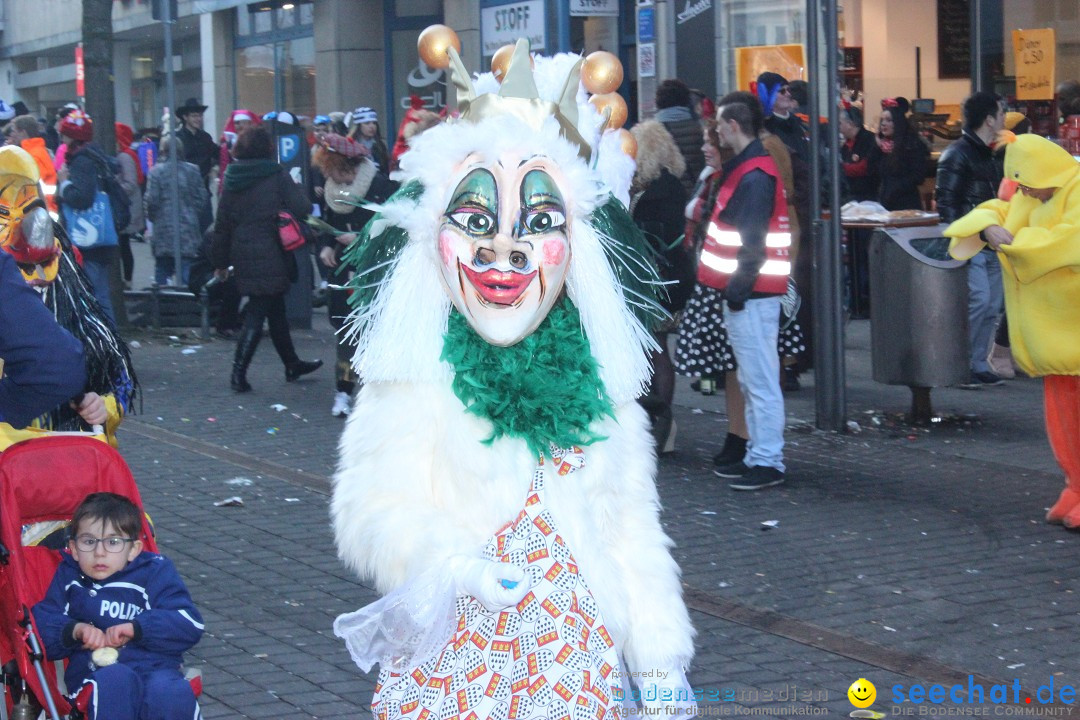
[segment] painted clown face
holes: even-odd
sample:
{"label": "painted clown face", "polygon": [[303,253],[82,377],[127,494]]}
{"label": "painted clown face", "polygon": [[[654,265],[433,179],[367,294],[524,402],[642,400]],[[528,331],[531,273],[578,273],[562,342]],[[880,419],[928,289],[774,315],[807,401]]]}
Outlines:
{"label": "painted clown face", "polygon": [[498,162],[484,163],[476,155],[466,163],[460,180],[451,194],[438,237],[442,275],[453,303],[479,335],[493,345],[509,347],[530,334],[544,319],[562,291],[570,259],[569,219],[563,197],[555,178],[559,174],[547,158],[502,156]]}

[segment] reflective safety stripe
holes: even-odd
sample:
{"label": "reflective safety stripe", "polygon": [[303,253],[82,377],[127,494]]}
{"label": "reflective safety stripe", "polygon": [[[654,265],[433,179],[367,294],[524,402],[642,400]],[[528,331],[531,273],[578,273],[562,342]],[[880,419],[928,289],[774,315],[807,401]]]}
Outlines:
{"label": "reflective safety stripe", "polygon": [[[735,273],[738,268],[738,261],[734,259],[721,257],[707,252],[703,252],[700,259],[701,263],[718,272],[729,275]],[[790,261],[774,260],[769,259],[764,262],[759,272],[762,275],[789,276],[791,271]]]}
{"label": "reflective safety stripe", "polygon": [[[721,245],[733,247],[742,247],[741,237],[737,231],[724,230],[720,230],[714,223],[710,223],[708,230],[708,235]],[[787,248],[791,246],[791,237],[790,233],[771,232],[766,235],[766,247],[775,248]]]}

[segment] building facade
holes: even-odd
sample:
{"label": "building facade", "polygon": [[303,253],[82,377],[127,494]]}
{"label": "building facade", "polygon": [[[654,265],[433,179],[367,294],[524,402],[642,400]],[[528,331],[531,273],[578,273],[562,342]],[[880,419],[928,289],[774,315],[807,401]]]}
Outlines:
{"label": "building facade", "polygon": [[[137,127],[159,126],[164,106],[166,62],[175,70],[175,103],[194,96],[209,106],[205,127],[218,132],[232,109],[243,106],[260,113],[283,108],[307,116],[369,104],[379,112],[384,134],[392,135],[411,94],[419,95],[428,107],[439,109],[448,101],[444,74],[417,61],[416,39],[423,27],[440,22],[456,28],[463,43],[463,58],[469,69],[483,69],[496,48],[524,36],[543,52],[608,50],[620,55],[627,73],[621,91],[631,107],[631,120],[650,113],[656,81],[675,76],[713,96],[742,87],[760,63],[777,63],[793,78],[810,74],[800,62],[807,42],[805,0],[256,0],[180,0],[173,32],[173,57],[165,58],[162,24],[153,19],[149,0],[115,0],[113,12],[115,87],[118,119]],[[1057,33],[1056,73],[1058,80],[1080,77],[1080,26],[1077,0],[839,0],[844,61],[842,82],[874,108],[883,96],[933,97],[939,105],[957,105],[976,82],[1008,95],[1014,90],[1010,31],[1016,27],[1052,27]],[[77,101],[75,49],[81,38],[81,0],[0,0],[0,97],[9,103],[21,99],[34,113],[48,117],[66,102]],[[979,36],[976,72],[969,61],[973,36]]]}

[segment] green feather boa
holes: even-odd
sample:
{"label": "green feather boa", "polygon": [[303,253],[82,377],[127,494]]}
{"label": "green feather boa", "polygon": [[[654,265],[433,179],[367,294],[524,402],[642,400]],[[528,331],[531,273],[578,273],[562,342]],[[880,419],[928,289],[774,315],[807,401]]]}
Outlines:
{"label": "green feather boa", "polygon": [[546,452],[550,442],[560,447],[590,444],[605,438],[590,431],[591,424],[605,416],[614,416],[613,406],[604,389],[576,308],[564,295],[534,332],[517,344],[507,347],[492,346],[475,333],[462,314],[454,309],[450,315],[441,358],[456,369],[452,389],[470,413],[490,420],[494,426],[493,434],[484,441],[490,443],[502,436],[523,438],[534,453]]}

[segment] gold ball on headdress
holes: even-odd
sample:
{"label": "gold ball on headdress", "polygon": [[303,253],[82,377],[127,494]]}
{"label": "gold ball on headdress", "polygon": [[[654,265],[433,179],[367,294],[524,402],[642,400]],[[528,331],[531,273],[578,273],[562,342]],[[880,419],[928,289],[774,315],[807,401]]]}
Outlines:
{"label": "gold ball on headdress", "polygon": [[636,155],[638,148],[638,144],[632,133],[625,129],[620,129],[615,132],[617,132],[621,150],[632,158],[636,159]]}
{"label": "gold ball on headdress", "polygon": [[[491,62],[491,71],[495,78],[501,83],[505,79],[515,48],[515,44],[508,44],[499,48],[493,56]],[[530,67],[535,68],[535,61],[530,53]]]}
{"label": "gold ball on headdress", "polygon": [[446,25],[436,24],[428,27],[419,34],[417,43],[419,58],[432,69],[444,69],[450,66],[450,58],[448,54],[448,48],[452,46],[460,55],[461,49],[460,40],[456,32]]}
{"label": "gold ball on headdress", "polygon": [[622,127],[626,122],[628,115],[628,109],[625,101],[619,93],[612,92],[608,93],[594,95],[590,98],[590,102],[600,114],[604,113],[605,109],[610,109],[610,118],[607,127],[609,129],[617,129]]}
{"label": "gold ball on headdress", "polygon": [[623,79],[623,70],[622,65],[618,57],[608,51],[595,51],[587,56],[582,66],[581,79],[586,90],[593,94],[603,94],[615,92],[621,84]]}

